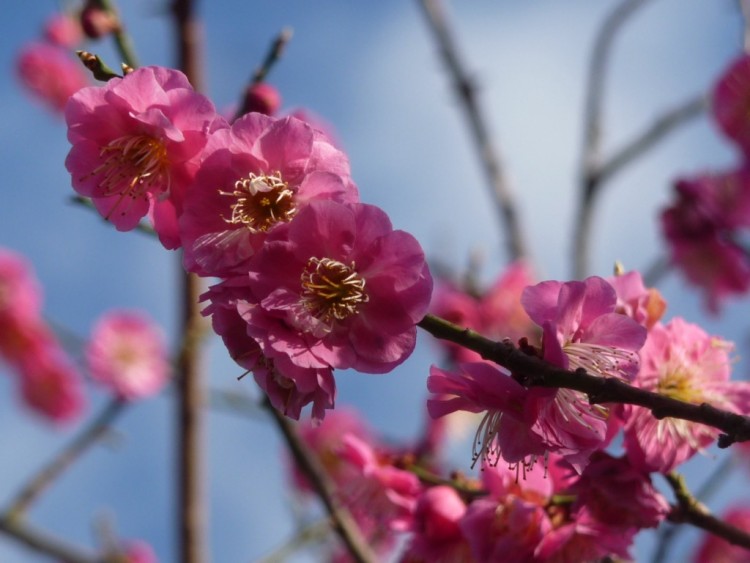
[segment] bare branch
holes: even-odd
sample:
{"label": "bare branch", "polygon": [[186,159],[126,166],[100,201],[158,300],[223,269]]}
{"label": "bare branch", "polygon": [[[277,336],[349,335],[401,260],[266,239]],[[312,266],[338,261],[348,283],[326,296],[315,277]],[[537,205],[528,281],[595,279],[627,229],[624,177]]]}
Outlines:
{"label": "bare branch", "polygon": [[360,563],[374,563],[378,560],[362,537],[356,524],[346,508],[341,505],[335,492],[335,487],[318,460],[300,439],[291,421],[279,412],[266,400],[264,405],[273,418],[282,434],[290,451],[300,469],[305,475],[323,503],[333,523],[335,529],[354,560]]}
{"label": "bare branch", "polygon": [[0,519],[0,533],[8,536],[37,552],[53,557],[57,560],[67,563],[100,563],[101,559],[93,554],[71,545],[59,539],[39,530],[20,520],[6,517]]}
{"label": "bare branch", "polygon": [[512,193],[507,181],[499,153],[492,141],[484,118],[479,108],[475,85],[460,61],[440,0],[420,0],[427,21],[434,36],[444,62],[453,80],[455,89],[464,110],[495,204],[504,226],[508,253],[512,260],[526,256],[527,252]]}

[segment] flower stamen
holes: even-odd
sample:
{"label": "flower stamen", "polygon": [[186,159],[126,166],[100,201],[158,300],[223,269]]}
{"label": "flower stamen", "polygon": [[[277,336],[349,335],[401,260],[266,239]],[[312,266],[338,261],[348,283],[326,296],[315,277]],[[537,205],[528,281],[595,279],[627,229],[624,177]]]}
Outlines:
{"label": "flower stamen", "polygon": [[365,280],[357,273],[353,262],[348,266],[338,261],[327,258],[320,259],[313,257],[308,262],[301,276],[302,294],[302,302],[307,311],[314,317],[327,324],[343,320],[357,313],[359,305],[368,301],[368,296],[365,292]]}
{"label": "flower stamen", "polygon": [[233,192],[218,191],[222,195],[234,197],[236,202],[231,205],[232,214],[230,219],[224,218],[225,222],[234,225],[244,225],[251,233],[266,232],[279,222],[290,222],[297,212],[294,196],[294,192],[282,178],[280,172],[269,175],[263,174],[258,175],[251,173],[246,177],[235,182]]}

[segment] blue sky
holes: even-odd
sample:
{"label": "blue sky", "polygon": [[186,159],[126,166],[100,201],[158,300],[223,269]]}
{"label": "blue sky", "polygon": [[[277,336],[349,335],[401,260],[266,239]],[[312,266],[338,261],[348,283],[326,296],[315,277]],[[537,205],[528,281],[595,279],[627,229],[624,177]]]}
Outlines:
{"label": "blue sky", "polygon": [[[471,251],[480,250],[485,258],[484,279],[491,279],[506,260],[497,225],[468,135],[417,3],[392,0],[366,3],[228,0],[220,3],[204,3],[208,91],[219,108],[232,104],[276,32],[290,25],[296,34],[270,80],[281,91],[286,107],[308,107],[331,122],[351,160],[353,173],[364,200],[386,209],[396,226],[419,238],[431,258],[463,267]],[[570,274],[570,239],[575,205],[585,71],[597,24],[615,3],[606,0],[475,1],[449,4],[462,52],[481,89],[481,103],[504,157],[537,268],[543,278],[567,279]],[[99,315],[113,306],[145,309],[174,336],[176,258],[139,233],[115,233],[90,212],[68,204],[71,188],[63,164],[68,148],[62,120],[29,101],[12,77],[15,54],[23,43],[34,39],[55,1],[27,2],[0,22],[1,103],[0,160],[4,174],[0,210],[0,244],[27,255],[45,287],[45,311],[49,318],[84,336]],[[120,419],[116,444],[94,449],[33,508],[29,517],[36,524],[80,543],[91,544],[93,518],[113,514],[121,535],[149,540],[163,561],[172,561],[173,405],[167,395],[135,406]],[[641,10],[616,43],[607,89],[605,148],[614,148],[645,127],[658,113],[706,89],[741,49],[741,20],[731,0],[658,0]],[[207,467],[211,553],[215,562],[252,561],[280,545],[291,532],[290,499],[279,442],[271,423],[214,412],[208,414]],[[629,268],[644,267],[663,252],[655,217],[669,197],[671,180],[678,175],[731,166],[737,157],[705,118],[697,119],[611,182],[600,201],[591,272],[607,276],[617,258]],[[338,404],[356,404],[384,434],[407,439],[419,431],[428,365],[437,359],[429,340],[422,334],[417,352],[394,373],[382,376],[340,373]],[[55,430],[20,409],[11,377],[0,377],[0,505],[5,504],[24,480],[71,437],[76,429]],[[673,273],[660,286],[669,302],[669,316],[680,315],[738,343],[738,356],[746,354],[748,300],[735,300],[720,319],[705,316],[700,299]],[[120,4],[143,64],[171,64],[172,31],[160,14],[163,2],[136,0]],[[234,382],[239,369],[226,360],[218,342],[210,346],[211,385],[253,392],[251,381]],[[690,482],[695,488],[716,463],[714,451],[686,467]],[[26,552],[0,536],[0,561],[12,563],[36,560]],[[712,509],[742,495],[743,480],[732,479]],[[456,467],[469,470],[469,445],[457,449]],[[91,389],[92,413],[106,398]],[[637,555],[648,553],[648,538],[639,541]],[[746,377],[746,362],[739,361],[735,377]],[[90,48],[112,58],[111,48]],[[693,536],[680,549],[690,549]]]}

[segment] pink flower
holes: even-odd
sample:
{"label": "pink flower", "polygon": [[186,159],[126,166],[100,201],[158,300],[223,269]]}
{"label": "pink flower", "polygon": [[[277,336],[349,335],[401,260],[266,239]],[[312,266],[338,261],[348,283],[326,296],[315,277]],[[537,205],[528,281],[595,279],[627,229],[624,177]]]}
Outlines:
{"label": "pink flower", "polygon": [[26,404],[40,414],[54,422],[64,423],[72,421],[82,414],[85,406],[85,401],[82,388],[81,378],[67,358],[58,348],[40,348],[34,355],[26,356],[19,365],[20,373],[21,394]]}
{"label": "pink flower", "polygon": [[41,306],[41,290],[29,264],[24,257],[4,248],[0,248],[0,322],[7,327],[9,323],[28,321],[39,318]]}
{"label": "pink flower", "polygon": [[247,88],[243,102],[243,114],[248,113],[260,113],[265,115],[274,116],[280,108],[281,104],[281,97],[277,89],[273,86],[265,82],[254,84]]}
{"label": "pink flower", "polygon": [[[746,563],[748,560],[748,552],[747,548],[731,544],[726,540],[710,533],[705,533],[700,547],[694,555],[693,560],[696,563]],[[722,515],[721,519],[729,524],[738,528],[746,532],[750,533],[750,509],[743,506],[735,506]]]}
{"label": "pink flower", "polygon": [[318,132],[305,123],[293,118],[277,120],[254,112],[233,122],[231,129],[219,130],[212,135],[204,152],[203,162],[186,197],[184,213],[180,220],[182,242],[185,249],[184,261],[186,269],[204,276],[226,277],[246,273],[250,259],[274,230],[292,220],[308,202],[323,199],[344,202],[358,202],[357,190],[349,177],[349,167],[347,157]]}
{"label": "pink flower", "polygon": [[[521,295],[524,288],[533,283],[533,277],[529,265],[523,261],[517,261],[510,265],[489,289],[482,296],[473,296],[446,282],[440,283],[437,287],[430,309],[432,313],[462,327],[470,328],[491,339],[500,340],[507,338],[516,341],[523,337],[536,340],[536,328],[521,305]],[[458,362],[480,361],[479,355],[465,348],[440,340],[440,344],[445,346],[452,360]]]}
{"label": "pink flower", "polygon": [[54,111],[60,113],[64,110],[69,99],[80,90],[89,85],[89,79],[82,65],[69,54],[64,48],[44,43],[30,43],[24,47],[17,57],[16,66],[17,75],[21,83],[34,97],[43,102]]}
{"label": "pink flower", "polygon": [[255,381],[266,393],[274,407],[285,415],[298,420],[303,407],[312,402],[312,419],[319,422],[325,417],[325,409],[333,409],[336,395],[335,382],[331,368],[306,368],[295,365],[287,355],[270,351],[271,355],[265,355],[258,344],[248,333],[248,326],[238,312],[254,306],[246,300],[249,293],[249,280],[245,277],[237,277],[212,286],[202,299],[212,301],[202,314],[211,316],[214,331],[221,336],[231,356],[240,366],[253,373]]}
{"label": "pink flower", "polygon": [[723,74],[715,86],[712,98],[713,115],[719,127],[727,137],[737,143],[746,154],[750,151],[750,118],[747,113],[747,109],[750,104],[750,57],[744,55],[732,62]]}
{"label": "pink flower", "polygon": [[354,470],[352,476],[343,485],[340,492],[356,520],[363,522],[371,522],[375,528],[385,528],[397,531],[407,530],[411,525],[417,499],[422,489],[416,474],[394,467],[382,452],[377,452],[368,442],[351,434],[343,436],[342,446],[337,453]]}
{"label": "pink flower", "polygon": [[745,294],[750,288],[750,265],[745,247],[740,240],[744,229],[750,226],[750,168],[743,167],[726,173],[702,175],[694,178],[680,180],[675,183],[676,201],[661,214],[663,232],[671,250],[671,261],[681,270],[691,283],[703,289],[709,311],[718,312],[721,301],[731,294]]}
{"label": "pink flower", "polygon": [[607,410],[588,403],[585,396],[566,389],[526,389],[510,377],[487,362],[459,364],[459,373],[445,371],[433,366],[427,381],[428,389],[438,396],[427,401],[430,416],[437,417],[459,410],[471,412],[486,412],[475,436],[473,451],[474,462],[482,458],[491,464],[497,464],[499,457],[514,466],[520,463],[527,468],[532,467],[538,457],[550,452],[561,454],[579,473],[586,464],[591,453],[603,445],[607,437]]}
{"label": "pink flower", "polygon": [[135,400],[145,398],[158,393],[168,380],[170,369],[163,332],[152,321],[142,314],[130,311],[111,311],[103,316],[94,327],[91,338],[86,349],[86,359],[91,376],[100,383],[108,387],[123,400]]}
{"label": "pink flower", "polygon": [[225,122],[217,116],[213,105],[208,99],[194,91],[184,75],[178,71],[159,67],[142,67],[120,79],[111,80],[101,87],[85,88],[72,97],[66,108],[68,138],[72,145],[66,160],[66,167],[71,174],[74,189],[83,196],[90,197],[98,211],[120,231],[132,230],[147,213],[151,219],[162,243],[168,248],[179,247],[176,219],[182,210],[184,193],[195,173],[210,130],[225,126]]}
{"label": "pink flower", "polygon": [[557,281],[547,281],[525,289],[521,301],[530,318],[543,329],[543,358],[565,369],[575,369],[582,368],[593,375],[630,379],[638,372],[639,364],[638,352],[646,338],[646,330],[632,319],[615,312],[618,298],[613,287],[602,278],[592,276],[581,282],[573,281],[565,283]]}
{"label": "pink flower", "polygon": [[70,13],[59,12],[52,15],[46,22],[44,28],[44,36],[47,41],[54,45],[68,49],[74,48],[81,42],[83,38],[81,26],[78,20]]}
{"label": "pink flower", "polygon": [[585,507],[596,520],[610,527],[626,529],[656,528],[664,520],[670,509],[668,502],[653,486],[647,473],[636,469],[624,458],[615,458],[604,452],[595,452],[592,456],[589,464],[580,477],[567,491],[578,496],[572,507],[573,511]]}
{"label": "pink flower", "polygon": [[473,561],[469,547],[461,531],[459,524],[467,509],[466,505],[455,490],[447,486],[433,486],[423,492],[418,499],[414,514],[412,536],[400,563],[469,563]]}
{"label": "pink flower", "polygon": [[654,288],[646,288],[640,273],[635,270],[606,279],[616,291],[617,299],[616,312],[630,317],[647,329],[653,327],[662,317],[666,309],[666,302],[658,290]]}
{"label": "pink flower", "polygon": [[[676,399],[695,404],[708,403],[718,408],[733,412],[744,413],[750,411],[750,383],[729,381],[731,344],[716,337],[709,336],[699,327],[676,317],[665,326],[660,324],[653,327],[641,352],[642,368],[634,384],[639,387]],[[638,469],[667,473],[714,441],[720,431],[709,426],[680,419],[668,418],[657,420],[647,408],[628,405],[624,410],[626,420],[624,444],[630,461]]]}
{"label": "pink flower", "polygon": [[470,546],[475,561],[514,561],[535,562],[534,552],[544,536],[552,531],[552,524],[545,508],[552,495],[554,483],[539,472],[521,475],[501,464],[496,466],[492,465],[483,465],[482,478],[485,488],[489,492],[488,496],[472,501],[459,525]]}
{"label": "pink flower", "polygon": [[376,207],[363,204],[344,205],[331,201],[315,201],[302,209],[294,221],[272,234],[250,263],[249,274],[252,303],[238,309],[248,325],[248,332],[258,343],[266,356],[275,358],[279,354],[284,354],[299,367],[353,369],[369,373],[385,373],[404,361],[413,350],[416,339],[416,325],[426,313],[432,282],[422,249],[412,236],[402,231],[394,231],[386,214]]}

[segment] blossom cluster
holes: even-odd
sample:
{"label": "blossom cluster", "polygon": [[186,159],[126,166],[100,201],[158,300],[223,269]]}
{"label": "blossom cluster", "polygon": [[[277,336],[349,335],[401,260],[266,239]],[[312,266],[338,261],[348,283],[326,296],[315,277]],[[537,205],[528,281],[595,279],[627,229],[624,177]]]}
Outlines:
{"label": "blossom cluster", "polygon": [[731,64],[717,82],[712,94],[712,118],[718,129],[737,150],[741,160],[733,168],[725,171],[705,173],[678,179],[675,183],[675,199],[661,214],[663,234],[669,246],[671,262],[682,271],[689,281],[703,290],[708,308],[715,313],[728,296],[746,294],[750,288],[750,261],[745,241],[750,223],[750,118],[746,110],[750,94],[750,56],[744,55]]}
{"label": "blossom cluster", "polygon": [[81,377],[73,362],[41,314],[42,296],[39,284],[29,265],[21,256],[6,249],[0,249],[0,350],[0,356],[18,377],[22,397],[25,403],[35,411],[51,421],[64,422],[73,420],[80,415],[85,404]]}
{"label": "blossom cluster", "polygon": [[335,403],[334,369],[352,368],[365,373],[386,373],[405,360],[415,347],[417,322],[426,314],[433,283],[420,244],[408,233],[393,229],[388,216],[377,207],[360,202],[358,190],[351,177],[348,158],[322,131],[293,116],[276,117],[253,111],[229,123],[207,98],[195,92],[181,72],[159,67],[144,67],[99,87],[85,88],[72,97],[65,110],[71,148],[66,162],[75,191],[91,200],[99,213],[121,231],[133,230],[147,215],[166,249],[182,248],[186,271],[217,280],[203,296],[214,328],[223,339],[233,359],[252,374],[275,408],[296,419],[305,405],[312,403],[313,418],[320,420]]}

